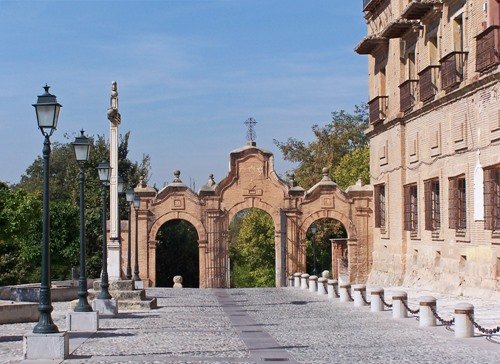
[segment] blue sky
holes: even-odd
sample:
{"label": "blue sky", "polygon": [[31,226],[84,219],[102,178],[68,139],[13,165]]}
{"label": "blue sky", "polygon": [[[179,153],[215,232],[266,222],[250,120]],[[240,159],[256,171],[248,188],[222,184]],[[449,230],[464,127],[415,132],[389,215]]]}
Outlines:
{"label": "blue sky", "polygon": [[342,109],[352,111],[355,104],[367,101],[366,57],[356,55],[352,49],[366,33],[361,0],[297,1],[256,1],[12,1],[0,0],[0,132],[2,136],[0,180],[15,183],[41,151],[43,140],[37,126],[32,105],[47,82],[63,107],[53,141],[72,141],[76,132],[83,127],[87,134],[109,134],[109,123],[106,118],[111,82],[117,80],[122,120],[120,132],[131,131],[130,158],[139,161],[143,154],[150,154],[152,169],[150,184],[159,187],[172,180],[173,169],[180,169],[184,183],[195,182],[198,190],[212,172],[218,182],[228,173],[228,152],[244,145],[246,140],[245,120],[251,116],[257,120],[257,145],[274,152],[276,171],[282,175],[294,165],[283,161],[281,153],[273,144],[273,139],[284,140],[293,137],[308,141],[312,138],[311,125],[328,123],[332,111]]}

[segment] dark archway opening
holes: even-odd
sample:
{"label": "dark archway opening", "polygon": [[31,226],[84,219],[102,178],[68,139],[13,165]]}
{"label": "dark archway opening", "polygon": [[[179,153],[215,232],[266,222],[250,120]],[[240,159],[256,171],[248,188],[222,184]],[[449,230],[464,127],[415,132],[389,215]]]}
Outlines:
{"label": "dark archway opening", "polygon": [[180,275],[183,279],[183,287],[199,288],[199,262],[198,235],[196,230],[192,224],[184,220],[171,220],[162,225],[157,234],[156,239],[158,242],[156,250],[156,287],[173,287],[173,276]]}
{"label": "dark archway opening", "polygon": [[229,234],[230,282],[230,288],[275,287],[275,230],[272,218],[268,213],[259,209],[253,208],[240,211],[234,218],[230,225]]}
{"label": "dark archway opening", "polygon": [[344,226],[340,221],[330,218],[322,218],[313,222],[309,227],[306,234],[307,241],[306,250],[306,265],[308,273],[320,275],[323,270],[328,270],[333,274],[333,269],[338,270],[342,268],[347,268],[347,248],[344,256],[337,262],[333,262],[332,253],[332,239],[337,240],[347,239],[347,232]]}

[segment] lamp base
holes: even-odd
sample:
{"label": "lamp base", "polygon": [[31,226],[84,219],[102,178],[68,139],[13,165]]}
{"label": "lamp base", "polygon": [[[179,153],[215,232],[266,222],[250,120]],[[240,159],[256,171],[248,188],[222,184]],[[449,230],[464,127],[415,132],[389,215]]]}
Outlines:
{"label": "lamp base", "polygon": [[69,332],[96,332],[99,327],[99,318],[97,312],[68,312],[66,318],[67,328]]}
{"label": "lamp base", "polygon": [[23,358],[28,360],[43,359],[49,360],[60,359],[66,359],[69,355],[69,338],[67,332],[59,332],[61,333],[47,334],[40,334],[28,333],[23,336]]}
{"label": "lamp base", "polygon": [[97,298],[92,301],[92,306],[93,310],[99,314],[99,316],[104,316],[102,315],[111,316],[116,316],[118,313],[118,301],[115,299],[101,299]]}

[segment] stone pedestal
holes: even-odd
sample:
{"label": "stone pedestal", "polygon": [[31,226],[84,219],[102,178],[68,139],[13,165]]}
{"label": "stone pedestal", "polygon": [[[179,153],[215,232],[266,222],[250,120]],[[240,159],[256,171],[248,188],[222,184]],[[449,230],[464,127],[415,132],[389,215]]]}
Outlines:
{"label": "stone pedestal", "polygon": [[113,298],[111,299],[99,299],[97,298],[92,301],[92,309],[100,315],[109,315],[114,316],[118,314],[118,301]]}
{"label": "stone pedestal", "polygon": [[23,340],[23,358],[27,360],[38,360],[42,359],[49,360],[59,360],[67,358],[69,355],[69,340],[67,332],[63,332],[51,334],[35,334],[30,332],[24,335]]}
{"label": "stone pedestal", "polygon": [[381,297],[384,293],[384,290],[381,288],[374,288],[371,290],[371,294],[370,307],[371,312],[379,312],[384,310],[384,305],[382,301]]}
{"label": "stone pedestal", "polygon": [[140,280],[142,281],[134,281],[134,289],[137,290],[143,290],[144,288],[144,281]]}
{"label": "stone pedestal", "polygon": [[120,280],[120,255],[121,253],[120,248],[120,244],[118,238],[112,238],[107,244],[107,260],[109,280]]}
{"label": "stone pedestal", "polygon": [[474,328],[473,323],[469,317],[470,315],[473,320],[474,314],[474,305],[467,303],[460,303],[455,306],[454,312],[455,322],[455,338],[468,338],[474,336]]}
{"label": "stone pedestal", "polygon": [[306,290],[308,289],[309,274],[305,273],[304,272],[301,276],[301,289]]}
{"label": "stone pedestal", "polygon": [[348,283],[341,283],[339,286],[339,294],[340,302],[350,302],[348,291],[349,290],[351,289],[351,285]]}
{"label": "stone pedestal", "polygon": [[407,318],[408,316],[408,312],[405,306],[404,307],[405,302],[407,305],[407,293],[402,291],[398,291],[393,294],[393,300],[392,315],[393,319],[398,319]]}
{"label": "stone pedestal", "polygon": [[431,310],[431,308],[435,310],[436,308],[436,298],[431,296],[425,296],[420,298],[419,310],[419,326],[422,327],[436,326],[436,319],[434,315]]}
{"label": "stone pedestal", "polygon": [[334,285],[338,285],[338,281],[335,279],[328,279],[327,284],[327,288],[328,298],[331,299],[335,298],[336,297]]}
{"label": "stone pedestal", "polygon": [[97,312],[68,312],[66,318],[67,330],[71,332],[96,332],[99,327],[99,320]]}
{"label": "stone pedestal", "polygon": [[318,287],[317,291],[318,295],[326,295],[327,293],[326,287],[327,281],[328,279],[323,277],[319,277],[321,278],[318,278]]}
{"label": "stone pedestal", "polygon": [[309,277],[309,291],[312,292],[316,292],[317,288],[317,283],[318,277],[315,275],[313,275]]}
{"label": "stone pedestal", "polygon": [[356,284],[352,286],[353,292],[354,306],[357,307],[362,307],[367,305],[363,299],[364,296],[365,298],[366,292],[366,286],[363,284]]}
{"label": "stone pedestal", "polygon": [[294,273],[294,288],[300,288],[301,284],[300,281],[301,283],[301,273],[297,272],[298,273]]}

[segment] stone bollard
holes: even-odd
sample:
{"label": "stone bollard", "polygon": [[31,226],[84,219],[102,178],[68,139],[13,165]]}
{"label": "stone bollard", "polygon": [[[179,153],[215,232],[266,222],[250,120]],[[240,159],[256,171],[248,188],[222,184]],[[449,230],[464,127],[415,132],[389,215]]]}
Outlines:
{"label": "stone bollard", "polygon": [[304,290],[306,290],[308,289],[308,285],[309,275],[310,274],[305,273],[301,274],[301,284],[300,288]]}
{"label": "stone bollard", "polygon": [[318,295],[327,295],[326,284],[328,280],[328,279],[324,277],[320,277],[319,279],[318,277],[318,286],[317,291]]}
{"label": "stone bollard", "polygon": [[328,297],[330,299],[336,298],[335,290],[334,286],[336,286],[338,285],[338,281],[335,279],[328,279],[327,283],[327,287]]}
{"label": "stone bollard", "polygon": [[350,300],[348,290],[352,289],[351,288],[351,285],[348,283],[341,283],[339,286],[339,290],[340,302],[350,302]]}
{"label": "stone bollard", "polygon": [[288,281],[288,287],[294,287],[294,276],[289,276]]}
{"label": "stone bollard", "polygon": [[296,288],[300,288],[301,286],[301,273],[299,272],[295,273],[294,274],[294,287]]}
{"label": "stone bollard", "polygon": [[394,319],[398,319],[407,318],[408,316],[408,312],[404,304],[407,304],[407,293],[403,291],[396,291],[395,293],[394,291],[392,298],[393,302],[392,313],[392,318]]}
{"label": "stone bollard", "polygon": [[322,273],[321,277],[324,278],[328,279],[331,278],[330,271],[326,270],[325,269]]}
{"label": "stone bollard", "polygon": [[455,325],[455,338],[468,338],[474,336],[474,326],[472,321],[470,321],[474,319],[474,305],[467,303],[458,303],[455,307],[454,311]]}
{"label": "stone bollard", "polygon": [[436,319],[431,309],[436,309],[436,298],[431,296],[425,296],[420,298],[419,310],[419,326],[422,327],[436,326]]}
{"label": "stone bollard", "polygon": [[317,290],[317,285],[318,277],[315,275],[311,275],[309,278],[309,291],[312,292],[316,292]]}
{"label": "stone bollard", "polygon": [[173,277],[173,281],[174,283],[173,288],[183,288],[182,284],[183,280],[182,277],[183,276],[177,275]]}
{"label": "stone bollard", "polygon": [[384,294],[384,292],[383,288],[372,288],[371,291],[370,311],[373,312],[379,312],[384,310],[384,305],[380,296]]}
{"label": "stone bollard", "polygon": [[354,305],[356,307],[362,307],[367,305],[364,301],[362,295],[366,295],[366,285],[362,284],[356,284],[352,286],[353,291]]}

